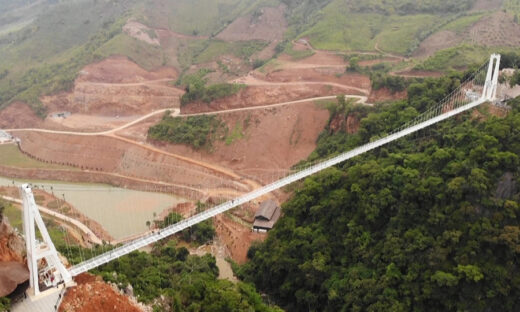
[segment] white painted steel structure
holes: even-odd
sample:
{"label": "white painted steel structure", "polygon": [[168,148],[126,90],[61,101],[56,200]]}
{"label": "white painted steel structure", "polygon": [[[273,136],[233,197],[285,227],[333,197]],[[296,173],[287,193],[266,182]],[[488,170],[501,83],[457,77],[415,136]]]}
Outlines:
{"label": "white painted steel structure", "polygon": [[[30,287],[33,291],[34,296],[40,295],[40,284],[45,282],[40,280],[39,275],[38,264],[41,259],[45,259],[47,264],[47,270],[44,272],[49,274],[50,279],[52,275],[52,281],[54,285],[61,281],[68,283],[73,280],[69,272],[64,266],[59,258],[57,251],[49,235],[34,199],[31,188],[26,183],[20,187],[20,193],[23,204],[23,227],[26,244],[27,257],[27,261],[30,274]],[[37,226],[43,241],[42,242],[36,241],[36,230],[35,225]]]}
{"label": "white painted steel structure", "polygon": [[[203,221],[248,202],[252,200],[323,170],[401,138],[478,106],[485,102],[495,100],[500,60],[500,55],[493,54],[490,60],[482,94],[478,100],[466,104],[467,98],[461,87],[455,91],[442,102],[406,125],[398,129],[394,133],[359,147],[317,164],[239,197],[160,230],[137,239],[105,253],[78,264],[70,269],[70,274],[74,276],[88,271],[148,245],[179,232]],[[477,84],[470,82],[473,87]]]}
{"label": "white painted steel structure", "polygon": [[492,101],[496,99],[496,95],[498,84],[499,71],[501,56],[500,54],[493,54],[490,59],[488,66],[487,74],[484,89],[482,95],[483,98],[486,98]]}

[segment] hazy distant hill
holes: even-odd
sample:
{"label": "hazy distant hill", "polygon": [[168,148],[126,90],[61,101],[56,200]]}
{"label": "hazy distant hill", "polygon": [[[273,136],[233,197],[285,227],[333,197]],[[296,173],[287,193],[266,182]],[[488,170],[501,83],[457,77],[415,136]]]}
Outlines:
{"label": "hazy distant hill", "polygon": [[[243,60],[245,65],[251,65],[251,57],[270,58],[272,54],[258,52],[272,44],[278,45],[276,51],[287,49],[293,39],[306,38],[314,48],[339,51],[379,51],[413,57],[420,69],[441,70],[478,61],[493,50],[510,50],[520,45],[520,28],[517,15],[520,11],[518,0],[457,0],[453,1],[371,0],[365,1],[343,0],[306,0],[302,1],[284,0],[161,0],[151,1],[121,0],[117,1],[97,0],[77,0],[73,1],[43,0],[39,1],[0,0],[0,108],[16,100],[27,102],[43,115],[45,111],[38,100],[41,95],[69,89],[82,66],[115,54],[123,54],[141,66],[150,69],[168,65],[183,70],[194,64],[212,61],[225,54],[232,54]],[[129,19],[137,21],[142,29],[137,29],[137,33],[147,33],[156,40],[158,30],[168,37],[161,46],[141,40],[122,29]],[[281,35],[277,35],[265,25],[274,24]],[[243,41],[244,37],[256,39]],[[246,34],[236,33],[242,29]]]}

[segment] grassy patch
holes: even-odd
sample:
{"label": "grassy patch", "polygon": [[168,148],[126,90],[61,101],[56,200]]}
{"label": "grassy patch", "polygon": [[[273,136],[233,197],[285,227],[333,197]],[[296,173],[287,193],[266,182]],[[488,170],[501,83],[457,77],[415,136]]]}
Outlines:
{"label": "grassy patch", "polygon": [[[436,14],[428,10],[420,10],[407,14],[396,14],[391,11],[383,13],[377,10],[362,10],[354,13],[345,1],[334,0],[322,10],[319,20],[304,31],[298,37],[307,37],[315,48],[319,49],[343,51],[373,51],[376,44],[384,51],[403,55],[412,53],[425,38],[439,30],[446,30],[461,32],[481,18],[484,14],[471,14],[455,11],[443,14]],[[381,6],[392,6],[389,1]]]}
{"label": "grassy patch", "polygon": [[421,34],[440,22],[441,18],[434,15],[423,14],[411,15],[385,15],[374,13],[352,13],[344,2],[339,0],[333,2],[323,9],[321,20],[299,36],[308,37],[311,43],[315,48],[329,50],[343,50],[349,51],[358,50],[373,51],[377,42],[380,49],[389,52],[404,54],[417,45],[417,41]]}
{"label": "grassy patch", "polygon": [[[65,239],[66,233],[62,231],[61,226],[52,220],[46,217],[43,217],[46,226],[52,241],[57,246],[66,246]],[[4,211],[4,216],[8,218],[9,222],[12,227],[17,229],[19,232],[23,233],[22,217],[22,213],[21,209],[12,204],[7,204],[7,205]],[[40,231],[36,231],[37,238],[41,239]]]}
{"label": "grassy patch", "polygon": [[51,219],[45,218],[44,217],[44,222],[45,224],[50,237],[55,246],[66,246],[68,241],[65,237],[68,235],[62,228],[61,226]]}
{"label": "grassy patch", "polygon": [[33,159],[22,153],[20,151],[16,145],[12,144],[8,144],[4,145],[0,145],[0,164],[7,166],[23,168],[33,168],[56,169],[73,169],[75,168],[59,165],[46,163]]}
{"label": "grassy patch", "polygon": [[495,53],[504,53],[513,51],[513,48],[482,47],[463,44],[459,46],[439,51],[422,63],[414,67],[418,70],[439,71],[447,71],[461,68],[476,64],[483,64],[488,59],[490,54]]}
{"label": "grassy patch", "polygon": [[422,33],[427,32],[437,24],[442,22],[441,18],[433,15],[428,15],[422,14],[420,15],[398,16],[390,16],[381,26],[381,32],[374,38],[375,42],[379,44],[379,48],[387,52],[392,52],[402,54],[406,54],[412,52],[418,44],[422,35]]}
{"label": "grassy patch", "polygon": [[5,217],[7,217],[12,227],[18,229],[18,231],[23,231],[22,222],[22,213],[21,209],[18,208],[11,204],[8,204],[3,213]]}
{"label": "grassy patch", "polygon": [[203,63],[210,62],[216,60],[220,56],[231,53],[233,49],[230,47],[234,44],[219,40],[212,40],[207,42],[205,46],[195,58],[195,63]]}
{"label": "grassy patch", "polygon": [[470,26],[477,22],[479,20],[485,15],[483,14],[477,14],[473,15],[463,16],[453,21],[448,23],[440,29],[442,30],[446,30],[453,31],[457,33],[460,33],[464,31]]}
{"label": "grassy patch", "polygon": [[370,42],[379,27],[379,22],[380,16],[376,14],[365,14],[365,16],[350,14],[348,8],[341,1],[334,1],[322,10],[323,14],[320,20],[314,25],[300,35],[300,37],[307,37],[314,48],[328,50],[344,50],[348,51],[355,50],[373,50],[374,45]]}
{"label": "grassy patch", "polygon": [[239,140],[245,137],[243,126],[241,121],[237,121],[234,126],[230,133],[226,136],[225,141],[226,145],[231,145],[234,141]]}
{"label": "grassy patch", "polygon": [[503,5],[502,5],[505,10],[513,14],[520,14],[520,2],[517,0],[504,0]]}
{"label": "grassy patch", "polygon": [[394,14],[396,13],[401,15],[421,13],[426,13],[441,14],[459,12],[469,10],[475,1],[473,0],[454,0],[450,1],[436,0],[421,1],[413,0],[387,0],[383,1],[379,0],[364,0],[362,1],[354,1],[351,5],[352,10],[356,12],[375,12],[386,15]]}
{"label": "grassy patch", "polygon": [[170,116],[170,112],[167,112],[159,123],[149,129],[148,133],[148,137],[154,140],[165,141],[173,143],[190,145],[196,149],[205,148],[211,148],[214,140],[224,131],[225,127],[220,119],[215,116],[193,116],[185,118],[174,118]]}
{"label": "grassy patch", "polygon": [[279,60],[273,58],[265,63],[265,64],[258,68],[257,67],[257,71],[262,72],[260,73],[265,73],[276,70],[278,68],[282,65],[281,64]]}
{"label": "grassy patch", "polygon": [[188,0],[176,0],[174,1],[146,1],[143,7],[138,14],[138,19],[145,24],[155,28],[168,28],[171,30],[188,35],[204,35],[209,36],[218,34],[222,30],[231,22],[239,16],[250,12],[259,7],[271,4],[277,5],[277,1],[269,0],[201,0],[196,1]]}
{"label": "grassy patch", "polygon": [[284,49],[284,53],[288,54],[294,60],[298,60],[306,58],[311,56],[315,54],[315,52],[311,50],[294,50],[292,44],[288,44],[285,50]]}
{"label": "grassy patch", "polygon": [[219,40],[211,40],[204,49],[195,59],[195,63],[202,63],[209,62],[215,60],[220,56],[230,54],[245,60],[247,60],[256,52],[261,50],[266,47],[267,43],[259,40],[245,41],[231,42],[227,42]]}
{"label": "grassy patch", "polygon": [[211,39],[209,40],[192,40],[184,43],[180,46],[178,60],[182,67],[186,69],[188,67],[193,64],[197,64],[206,63],[218,60],[221,57],[225,55],[232,55],[248,62],[250,58],[254,53],[262,50],[267,46],[267,42],[259,40],[228,42],[220,40]]}
{"label": "grassy patch", "polygon": [[189,40],[179,44],[178,53],[177,59],[182,69],[187,70],[195,61],[196,56],[204,50],[207,45],[207,40]]}
{"label": "grassy patch", "polygon": [[214,70],[205,68],[201,68],[203,69],[200,69],[196,72],[192,74],[185,74],[180,77],[179,78],[175,83],[176,86],[188,86],[188,85],[193,83],[197,83],[200,81],[204,81],[204,77],[209,73],[214,72]]}
{"label": "grassy patch", "polygon": [[152,70],[162,66],[170,65],[169,60],[159,46],[151,45],[131,37],[122,33],[116,36],[99,48],[96,52],[96,54],[100,59],[108,57],[112,55],[122,55],[126,56],[131,60],[140,66],[148,70]]}

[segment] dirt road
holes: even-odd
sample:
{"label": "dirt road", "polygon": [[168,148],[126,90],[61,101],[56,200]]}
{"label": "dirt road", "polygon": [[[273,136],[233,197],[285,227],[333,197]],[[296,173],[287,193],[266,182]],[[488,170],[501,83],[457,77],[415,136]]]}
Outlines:
{"label": "dirt road", "polygon": [[[354,90],[362,93],[366,95],[369,95],[369,90],[365,89],[333,82],[319,81],[305,81],[283,82],[270,82],[258,79],[250,75],[231,81],[237,83],[245,84],[249,86],[288,86],[311,85],[327,85],[350,91]],[[323,67],[322,65],[319,66]]]}
{"label": "dirt road", "polygon": [[[92,231],[85,225],[77,220],[44,207],[37,205],[38,210],[44,214],[48,215],[59,220],[66,222],[73,225],[84,233],[92,243],[97,244],[102,244],[102,240]],[[2,198],[8,201],[17,203],[22,204],[22,200],[7,196],[1,195]]]}
{"label": "dirt road", "polygon": [[[212,170],[214,172],[219,173],[236,180],[242,180],[241,176],[228,169],[212,164],[192,159],[178,154],[170,153],[145,143],[133,140],[116,135],[116,132],[125,129],[143,121],[151,117],[168,111],[170,109],[162,109],[148,114],[124,125],[110,130],[99,132],[87,132],[63,131],[33,128],[19,129],[10,129],[5,130],[12,133],[21,132],[37,132],[66,135],[91,136],[108,136],[146,149],[150,151],[168,156],[199,166]],[[269,108],[315,101],[335,99],[337,96],[325,96],[323,97],[317,97],[268,105],[232,109],[213,112],[189,114],[181,115],[179,109],[172,109],[174,116],[184,116],[213,115],[252,110]],[[367,96],[347,95],[346,98],[351,98],[358,99],[358,102],[367,105],[371,105],[366,103]],[[257,182],[248,179],[243,181],[253,189],[260,186]]]}
{"label": "dirt road", "polygon": [[[5,129],[4,131],[12,133],[29,131],[56,134],[62,134],[83,136],[87,136],[110,135],[135,125],[151,117],[168,111],[172,111],[172,116],[184,117],[206,115],[213,115],[230,113],[243,111],[263,109],[316,101],[336,99],[336,96],[325,96],[321,97],[316,97],[304,99],[273,104],[240,108],[210,112],[187,114],[180,114],[180,110],[176,108],[161,109],[150,113],[136,119],[126,124],[116,128],[104,131],[96,132],[66,131],[35,128]],[[345,95],[346,98],[358,99],[358,103],[372,106],[371,105],[373,104],[367,103],[367,96],[351,95]],[[352,87],[347,87],[356,90],[356,89],[364,93],[368,92],[364,89]],[[269,84],[273,85],[278,85],[284,83],[273,83],[265,82],[264,86]],[[330,83],[316,83],[319,84],[332,84]],[[303,82],[305,84],[312,84],[311,82],[307,83]],[[299,82],[293,84],[303,84]]]}
{"label": "dirt road", "polygon": [[121,87],[140,86],[152,84],[156,84],[161,82],[165,82],[172,81],[172,79],[170,78],[162,78],[164,79],[149,80],[140,82],[128,83],[113,83],[97,82],[83,81],[76,83],[79,85],[86,85],[105,86],[110,87],[117,86]]}
{"label": "dirt road", "polygon": [[12,133],[19,132],[25,132],[29,131],[46,133],[59,134],[75,135],[82,136],[88,136],[109,135],[118,131],[125,129],[134,125],[151,117],[165,112],[169,110],[175,112],[173,113],[179,114],[180,110],[176,108],[170,108],[164,109],[154,111],[124,125],[113,129],[99,132],[92,132],[70,131],[65,131],[53,130],[38,128],[7,129],[4,131]]}

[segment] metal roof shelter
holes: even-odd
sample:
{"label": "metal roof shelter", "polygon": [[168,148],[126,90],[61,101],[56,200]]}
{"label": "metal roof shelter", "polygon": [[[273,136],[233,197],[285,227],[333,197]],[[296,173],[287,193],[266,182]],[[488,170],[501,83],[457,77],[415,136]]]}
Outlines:
{"label": "metal roof shelter", "polygon": [[253,230],[260,230],[267,231],[273,228],[274,224],[276,223],[279,218],[281,214],[281,210],[277,203],[273,200],[268,200],[263,202],[262,202],[260,206],[255,215],[255,220],[253,226]]}
{"label": "metal roof shelter", "polygon": [[0,144],[2,143],[11,142],[13,139],[11,135],[10,135],[6,132],[2,130],[0,130]]}

